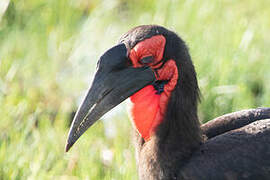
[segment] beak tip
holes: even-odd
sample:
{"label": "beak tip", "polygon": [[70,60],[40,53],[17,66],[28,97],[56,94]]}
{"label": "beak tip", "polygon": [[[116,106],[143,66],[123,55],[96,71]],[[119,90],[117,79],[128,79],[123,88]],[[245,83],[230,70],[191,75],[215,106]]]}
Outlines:
{"label": "beak tip", "polygon": [[75,142],[73,139],[73,137],[72,139],[69,133],[69,136],[67,140],[65,148],[65,152],[68,152]]}
{"label": "beak tip", "polygon": [[73,143],[68,143],[68,141],[65,148],[65,152],[68,152],[73,145]]}

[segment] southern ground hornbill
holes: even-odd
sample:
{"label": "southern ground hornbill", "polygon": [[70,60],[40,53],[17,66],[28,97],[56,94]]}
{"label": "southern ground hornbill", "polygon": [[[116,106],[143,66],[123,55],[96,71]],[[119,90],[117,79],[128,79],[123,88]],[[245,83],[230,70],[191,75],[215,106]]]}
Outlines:
{"label": "southern ground hornbill", "polygon": [[139,175],[140,179],[199,179],[270,179],[270,118],[270,108],[261,108],[237,112],[220,117],[201,126],[197,114],[197,105],[199,97],[199,90],[195,70],[185,43],[175,33],[160,26],[150,25],[135,27],[121,37],[118,44],[103,54],[98,62],[95,77],[89,90],[74,118],[67,142],[66,151],[71,147],[82,134],[104,114],[126,99],[130,98],[130,114],[134,127],[136,154]]}

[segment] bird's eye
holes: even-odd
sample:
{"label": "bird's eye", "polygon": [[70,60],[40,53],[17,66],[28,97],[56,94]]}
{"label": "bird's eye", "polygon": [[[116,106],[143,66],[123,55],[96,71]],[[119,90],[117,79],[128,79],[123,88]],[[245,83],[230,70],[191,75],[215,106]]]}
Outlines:
{"label": "bird's eye", "polygon": [[149,64],[154,62],[154,57],[152,56],[148,56],[143,58],[139,61],[141,64]]}

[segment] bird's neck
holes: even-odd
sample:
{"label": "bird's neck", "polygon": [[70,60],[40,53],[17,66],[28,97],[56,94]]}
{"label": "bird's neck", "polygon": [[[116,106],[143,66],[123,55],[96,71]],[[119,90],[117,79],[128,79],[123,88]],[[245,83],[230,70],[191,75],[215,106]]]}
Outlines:
{"label": "bird's neck", "polygon": [[[140,131],[136,130],[136,136],[135,143],[140,179],[151,179],[150,176],[154,179],[172,179],[183,164],[188,160],[194,150],[199,146],[202,141],[202,138],[200,130],[200,124],[197,115],[197,92],[188,92],[182,89],[177,86],[176,89],[171,95],[168,101],[166,112],[158,122],[156,125],[154,133],[152,133],[150,138],[146,140],[140,135]],[[158,99],[153,98],[147,106],[154,105]],[[146,98],[144,96],[135,98]],[[145,117],[148,115],[145,112]]]}

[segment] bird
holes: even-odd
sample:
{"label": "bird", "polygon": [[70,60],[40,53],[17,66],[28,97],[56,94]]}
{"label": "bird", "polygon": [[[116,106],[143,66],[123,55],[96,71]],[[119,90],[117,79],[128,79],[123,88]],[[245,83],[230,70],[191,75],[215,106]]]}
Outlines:
{"label": "bird", "polygon": [[95,75],[92,83],[76,113],[69,132],[66,147],[66,153],[85,131],[90,127],[106,113],[125,100],[129,98],[129,116],[133,125],[135,153],[139,179],[144,180],[158,180],[181,179],[195,180],[238,179],[270,179],[270,108],[259,108],[244,110],[222,116],[203,124],[199,121],[197,112],[200,95],[196,72],[186,43],[174,32],[158,25],[142,25],[134,28],[121,36],[117,44],[108,50],[99,58]]}

